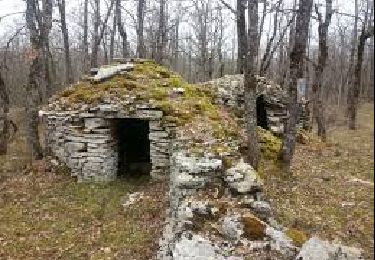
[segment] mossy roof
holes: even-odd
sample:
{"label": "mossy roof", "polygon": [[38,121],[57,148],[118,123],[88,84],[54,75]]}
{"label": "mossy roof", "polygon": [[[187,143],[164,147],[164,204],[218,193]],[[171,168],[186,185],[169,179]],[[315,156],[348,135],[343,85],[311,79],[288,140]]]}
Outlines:
{"label": "mossy roof", "polygon": [[[216,155],[230,154],[237,153],[238,144],[245,143],[244,123],[242,119],[238,118],[234,112],[215,103],[215,94],[211,88],[188,83],[178,74],[169,70],[165,67],[157,64],[152,61],[134,62],[134,70],[116,75],[109,79],[98,83],[88,80],[81,81],[65,89],[51,98],[50,103],[65,104],[59,108],[63,111],[84,104],[94,106],[98,104],[105,103],[107,99],[115,99],[121,101],[125,101],[131,97],[135,99],[134,104],[150,104],[163,111],[165,120],[174,123],[179,127],[184,138],[190,140],[191,151],[198,154],[210,152]],[[273,139],[272,133],[264,134],[265,130],[257,130],[262,146],[266,145],[265,150],[273,152],[278,149],[279,143]],[[268,144],[275,145],[270,148]]]}
{"label": "mossy roof", "polygon": [[134,70],[116,75],[111,78],[99,83],[88,80],[81,81],[67,88],[51,98],[50,103],[55,103],[64,104],[61,110],[67,110],[81,104],[94,105],[103,103],[107,100],[114,100],[125,101],[131,97],[134,98],[134,104],[149,104],[163,111],[164,116],[164,120],[175,123],[178,126],[185,126],[186,136],[191,136],[191,141],[198,146],[205,146],[209,142],[211,147],[218,153],[225,152],[230,148],[219,143],[238,139],[241,131],[236,116],[232,115],[214,102],[215,98],[213,91],[194,84],[190,84],[179,75],[163,66],[157,64],[152,61],[144,61],[140,62],[134,62]]}

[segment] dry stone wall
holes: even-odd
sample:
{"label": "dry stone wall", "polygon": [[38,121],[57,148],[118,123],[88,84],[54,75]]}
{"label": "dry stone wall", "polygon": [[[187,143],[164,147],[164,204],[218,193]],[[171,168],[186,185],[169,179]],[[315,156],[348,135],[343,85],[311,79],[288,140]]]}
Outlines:
{"label": "dry stone wall", "polygon": [[[174,125],[163,120],[163,112],[148,105],[121,106],[116,103],[112,104],[102,104],[94,106],[82,105],[79,109],[68,111],[60,111],[55,107],[49,111],[41,112],[45,118],[47,128],[46,135],[46,142],[50,152],[67,165],[71,170],[73,176],[77,176],[79,181],[109,181],[116,178],[118,169],[118,139],[115,128],[114,119],[138,119],[147,120],[149,123],[150,158],[152,167],[151,174],[154,178],[163,178],[169,173],[170,142],[173,137]],[[56,107],[60,104],[54,104]]]}
{"label": "dry stone wall", "polygon": [[[264,77],[258,77],[257,94],[258,97],[263,96],[265,103],[265,107],[267,115],[267,123],[269,130],[276,134],[283,134],[284,125],[288,117],[287,107],[286,107],[288,98],[287,93],[278,85],[265,79]],[[243,114],[244,108],[244,79],[243,75],[227,75],[222,78],[216,79],[202,84],[202,87],[207,88],[211,88],[215,94],[217,103],[239,111],[238,115]],[[309,114],[307,103],[300,103],[300,114],[298,124],[299,127],[308,128]]]}

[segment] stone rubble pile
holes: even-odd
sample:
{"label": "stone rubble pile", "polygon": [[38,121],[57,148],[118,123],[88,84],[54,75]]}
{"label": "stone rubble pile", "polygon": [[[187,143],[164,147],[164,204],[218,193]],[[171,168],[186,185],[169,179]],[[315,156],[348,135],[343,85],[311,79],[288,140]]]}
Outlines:
{"label": "stone rubble pile", "polygon": [[356,248],[343,246],[338,244],[332,244],[326,241],[324,241],[316,237],[312,237],[303,245],[296,259],[297,260],[357,260],[364,259],[362,255],[362,251]]}
{"label": "stone rubble pile", "polygon": [[[157,259],[164,260],[213,259],[277,259],[313,260],[318,259],[357,260],[361,259],[361,252],[353,248],[337,247],[328,243],[324,244],[334,249],[338,258],[318,258],[311,258],[311,252],[315,251],[315,246],[309,246],[309,241],[301,248],[297,247],[292,239],[287,234],[287,229],[279,225],[273,218],[272,209],[269,203],[261,199],[262,182],[255,170],[241,159],[225,170],[222,160],[205,155],[195,156],[183,151],[190,148],[188,142],[183,145],[174,143],[171,160],[170,185],[168,217],[163,236],[160,241]],[[355,255],[349,259],[347,255]]]}
{"label": "stone rubble pile", "polygon": [[226,182],[229,186],[235,193],[244,194],[249,194],[260,192],[262,186],[262,182],[258,174],[250,165],[241,161],[233,167],[227,170],[224,178]]}

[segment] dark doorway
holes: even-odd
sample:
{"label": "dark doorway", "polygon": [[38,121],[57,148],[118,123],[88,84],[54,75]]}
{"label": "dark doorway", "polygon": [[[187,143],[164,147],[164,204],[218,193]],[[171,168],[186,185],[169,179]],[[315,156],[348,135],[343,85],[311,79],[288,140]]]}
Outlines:
{"label": "dark doorway", "polygon": [[256,100],[257,121],[257,125],[263,128],[264,129],[269,130],[267,120],[266,103],[264,99],[264,95],[260,95]]}
{"label": "dark doorway", "polygon": [[126,177],[130,176],[135,177],[142,175],[149,175],[151,170],[150,153],[149,128],[149,122],[145,120],[133,119],[116,119],[116,135],[118,139],[118,177]]}

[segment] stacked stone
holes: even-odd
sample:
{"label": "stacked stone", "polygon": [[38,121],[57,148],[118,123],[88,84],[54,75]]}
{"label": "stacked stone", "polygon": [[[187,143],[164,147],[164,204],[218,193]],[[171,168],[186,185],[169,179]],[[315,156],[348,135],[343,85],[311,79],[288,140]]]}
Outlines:
{"label": "stacked stone", "polygon": [[[283,133],[284,125],[288,117],[286,103],[287,105],[287,93],[278,85],[272,82],[268,81],[263,77],[258,77],[257,94],[258,97],[263,95],[265,102],[265,106],[267,114],[267,122],[270,129],[273,133],[279,135]],[[242,111],[244,110],[244,79],[243,75],[227,75],[222,78],[216,79],[212,81],[202,84],[202,87],[207,88],[211,88],[216,95],[216,102],[219,104]],[[307,107],[303,104],[299,120],[299,126],[304,127],[309,124],[309,115]]]}
{"label": "stacked stone", "polygon": [[70,168],[73,176],[77,176],[79,181],[107,181],[115,179],[118,171],[118,142],[112,120],[115,119],[130,118],[148,120],[150,128],[149,138],[150,142],[150,157],[152,165],[151,176],[158,178],[164,178],[169,170],[170,140],[173,136],[175,125],[167,122],[163,118],[163,112],[155,107],[153,104],[145,103],[143,104],[135,103],[135,97],[120,101],[117,97],[107,97],[101,104],[74,104],[74,107],[69,107],[59,99],[57,99],[49,105],[48,110],[41,112],[47,119],[47,128],[46,141],[50,151]]}
{"label": "stacked stone", "polygon": [[299,127],[302,129],[306,130],[310,130],[311,128],[311,126],[310,121],[311,123],[310,116],[309,104],[307,101],[303,101],[300,105],[299,123]]}
{"label": "stacked stone", "polygon": [[171,147],[169,193],[169,206],[165,228],[162,237],[159,242],[159,249],[157,259],[167,260],[180,259],[176,250],[178,240],[187,230],[188,221],[185,208],[188,196],[196,193],[200,189],[204,188],[206,184],[215,182],[219,178],[223,161],[219,159],[203,157],[195,157],[188,154],[192,144],[182,136],[172,141]]}
{"label": "stacked stone", "polygon": [[171,124],[171,125],[167,126],[159,120],[154,120],[149,122],[150,130],[149,138],[150,142],[150,150],[152,166],[152,170],[151,175],[155,178],[161,178],[165,177],[165,173],[169,173],[170,160],[171,148],[171,136],[172,138],[175,126]]}

